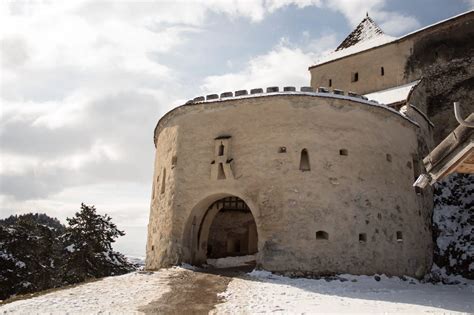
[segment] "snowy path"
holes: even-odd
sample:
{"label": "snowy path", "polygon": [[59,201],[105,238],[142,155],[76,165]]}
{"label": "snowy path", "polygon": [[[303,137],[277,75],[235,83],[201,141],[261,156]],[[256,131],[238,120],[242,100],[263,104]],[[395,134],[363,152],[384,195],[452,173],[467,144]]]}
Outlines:
{"label": "snowy path", "polygon": [[[193,271],[180,268],[171,268],[152,273],[133,273],[121,276],[107,278],[72,288],[60,290],[33,298],[13,302],[0,307],[0,314],[66,314],[134,314],[142,310],[147,313],[175,314],[179,309],[181,314],[192,312],[199,314],[204,313],[216,306],[211,312],[215,314],[282,313],[288,314],[315,313],[433,313],[439,314],[474,313],[474,282],[467,285],[444,285],[422,284],[414,280],[403,281],[398,278],[387,278],[383,276],[377,282],[374,277],[342,275],[348,281],[331,280],[292,279],[275,275],[264,271],[254,271],[248,275],[242,272],[230,274],[228,269],[223,271],[224,276],[218,275],[216,270],[199,270]],[[218,304],[219,300],[225,303]]]}
{"label": "snowy path", "polygon": [[218,305],[216,313],[236,313],[240,314],[257,313],[323,313],[430,313],[474,313],[474,285],[444,285],[422,284],[415,281],[403,281],[398,278],[387,278],[383,276],[379,282],[372,277],[364,276],[340,276],[348,280],[344,282],[337,280],[332,281],[305,279],[292,279],[278,276],[262,271],[254,271],[248,276],[241,278],[234,278],[229,285],[227,291],[220,295],[226,299],[226,303]]}

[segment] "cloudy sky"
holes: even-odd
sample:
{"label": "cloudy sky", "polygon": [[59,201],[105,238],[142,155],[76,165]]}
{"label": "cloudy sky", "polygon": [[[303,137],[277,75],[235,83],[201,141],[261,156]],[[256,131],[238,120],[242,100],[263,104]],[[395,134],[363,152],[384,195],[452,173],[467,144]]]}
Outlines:
{"label": "cloudy sky", "polygon": [[274,85],[309,85],[307,67],[336,46],[368,12],[388,35],[397,36],[474,8],[474,0],[263,0],[105,1],[96,0],[66,1],[5,1],[0,5],[0,217],[32,211],[44,212],[63,221],[79,209],[81,202],[96,205],[99,211],[109,213],[117,224],[128,233],[115,247],[129,254],[143,256],[150,199],[153,168],[153,130],[158,119],[169,110],[195,96],[208,93]]}

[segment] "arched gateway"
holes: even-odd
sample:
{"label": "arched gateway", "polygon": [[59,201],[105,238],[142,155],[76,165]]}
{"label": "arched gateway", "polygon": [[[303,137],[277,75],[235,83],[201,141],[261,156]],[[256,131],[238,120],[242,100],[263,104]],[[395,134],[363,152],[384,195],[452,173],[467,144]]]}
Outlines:
{"label": "arched gateway", "polygon": [[195,208],[188,222],[184,237],[189,253],[184,259],[184,261],[192,264],[201,264],[206,262],[207,258],[221,258],[229,256],[236,256],[251,255],[257,253],[258,249],[258,239],[257,226],[253,215],[248,205],[241,198],[234,196],[228,196],[216,200],[210,203],[202,203]]}

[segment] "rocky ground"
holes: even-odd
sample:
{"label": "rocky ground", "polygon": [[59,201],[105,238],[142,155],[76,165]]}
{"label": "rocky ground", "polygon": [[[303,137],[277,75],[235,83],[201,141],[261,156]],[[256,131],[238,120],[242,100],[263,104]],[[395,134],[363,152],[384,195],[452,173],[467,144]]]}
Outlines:
{"label": "rocky ground", "polygon": [[343,275],[330,279],[292,279],[276,275],[263,271],[250,271],[251,267],[216,269],[197,269],[189,267],[165,269],[155,272],[136,272],[122,276],[112,277],[66,289],[59,290],[32,298],[19,300],[0,306],[0,314],[35,314],[39,313],[62,314],[100,314],[134,313],[161,314],[191,314],[305,313],[324,312],[351,313],[474,313],[474,282],[467,281],[454,285],[423,283],[413,279],[390,278],[383,276],[357,276]]}

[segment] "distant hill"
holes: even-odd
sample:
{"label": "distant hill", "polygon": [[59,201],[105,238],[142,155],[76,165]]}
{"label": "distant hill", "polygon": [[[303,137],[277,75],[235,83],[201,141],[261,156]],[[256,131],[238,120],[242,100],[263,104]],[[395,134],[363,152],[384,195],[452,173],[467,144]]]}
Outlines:
{"label": "distant hill", "polygon": [[0,219],[0,225],[7,226],[15,225],[19,220],[27,220],[32,222],[36,222],[38,224],[43,225],[57,229],[59,231],[63,231],[67,228],[56,218],[51,217],[46,214],[42,213],[29,213],[25,214],[17,215],[12,215],[4,219]]}

